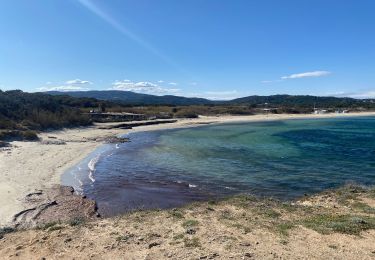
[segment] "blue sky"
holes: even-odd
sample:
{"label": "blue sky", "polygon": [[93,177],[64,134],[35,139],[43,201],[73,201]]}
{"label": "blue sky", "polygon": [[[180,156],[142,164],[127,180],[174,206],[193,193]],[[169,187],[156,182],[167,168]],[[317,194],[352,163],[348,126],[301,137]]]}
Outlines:
{"label": "blue sky", "polygon": [[161,95],[168,94],[205,97],[215,99],[226,99],[249,95],[292,94],[303,94],[363,97],[375,97],[375,1],[369,0],[177,0],[0,0],[0,90],[21,89],[26,91],[53,90],[93,90],[116,89]]}

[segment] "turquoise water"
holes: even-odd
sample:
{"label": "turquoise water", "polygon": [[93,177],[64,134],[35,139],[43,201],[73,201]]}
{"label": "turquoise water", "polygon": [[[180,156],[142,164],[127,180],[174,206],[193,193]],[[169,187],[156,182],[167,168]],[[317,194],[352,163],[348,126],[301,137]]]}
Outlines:
{"label": "turquoise water", "polygon": [[112,215],[136,208],[161,208],[178,206],[189,201],[240,193],[250,193],[261,196],[270,196],[282,199],[291,199],[342,185],[348,182],[353,182],[369,185],[375,183],[375,117],[362,117],[356,118],[292,120],[213,125],[184,129],[138,133],[129,135],[131,143],[122,144],[115,149],[107,149],[95,162],[95,169],[91,174],[95,181],[84,181],[83,190],[88,196],[97,200],[99,207],[105,214]]}

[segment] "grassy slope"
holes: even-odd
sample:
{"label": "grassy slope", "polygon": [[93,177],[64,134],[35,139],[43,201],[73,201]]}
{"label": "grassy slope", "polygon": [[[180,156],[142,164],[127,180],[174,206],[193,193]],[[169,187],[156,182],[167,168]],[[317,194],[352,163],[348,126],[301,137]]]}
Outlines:
{"label": "grassy slope", "polygon": [[348,186],[337,190],[324,193],[292,203],[283,203],[269,199],[258,199],[247,196],[237,196],[226,200],[195,203],[182,208],[169,210],[138,211],[120,217],[84,223],[76,219],[68,223],[50,223],[36,230],[19,231],[6,234],[0,242],[0,255],[12,258],[17,257],[27,259],[54,258],[99,259],[109,258],[118,259],[227,259],[231,256],[235,259],[260,258],[264,259],[281,258],[305,258],[370,259],[375,257],[375,194],[375,189],[366,189]]}

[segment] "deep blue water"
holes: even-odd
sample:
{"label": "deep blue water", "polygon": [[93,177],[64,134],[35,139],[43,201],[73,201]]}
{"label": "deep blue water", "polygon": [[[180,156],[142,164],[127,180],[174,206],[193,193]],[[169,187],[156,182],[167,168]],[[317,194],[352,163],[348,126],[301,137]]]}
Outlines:
{"label": "deep blue water", "polygon": [[100,211],[106,215],[113,215],[137,208],[162,208],[178,206],[190,201],[241,193],[250,193],[261,196],[270,196],[282,199],[292,199],[342,185],[348,182],[370,185],[375,184],[375,117],[356,117],[358,118],[315,119],[211,125],[193,128],[129,134],[131,142],[118,145],[108,145],[95,152],[69,173],[80,179],[82,191],[89,197],[97,200]]}

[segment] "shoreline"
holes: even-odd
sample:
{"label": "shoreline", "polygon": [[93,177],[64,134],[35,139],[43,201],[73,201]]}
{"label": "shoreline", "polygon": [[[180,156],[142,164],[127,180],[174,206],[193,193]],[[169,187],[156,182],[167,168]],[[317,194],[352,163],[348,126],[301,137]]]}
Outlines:
{"label": "shoreline", "polygon": [[[41,190],[51,189],[54,185],[61,183],[61,176],[69,169],[81,161],[103,144],[105,138],[131,133],[169,129],[174,129],[200,126],[208,124],[251,122],[283,120],[294,119],[308,119],[339,118],[365,116],[375,116],[375,112],[365,112],[361,113],[335,114],[280,114],[237,116],[202,117],[194,119],[179,119],[175,123],[141,126],[131,129],[120,129],[112,128],[103,130],[103,126],[114,126],[121,123],[108,123],[96,124],[90,127],[70,129],[50,132],[43,132],[39,135],[43,141],[50,141],[49,145],[42,142],[23,142],[17,141],[11,142],[12,147],[4,149],[0,152],[0,176],[3,181],[0,184],[0,226],[4,226],[10,223],[13,216],[17,213],[30,207],[24,199],[26,194]],[[55,141],[61,141],[60,145]]]}

